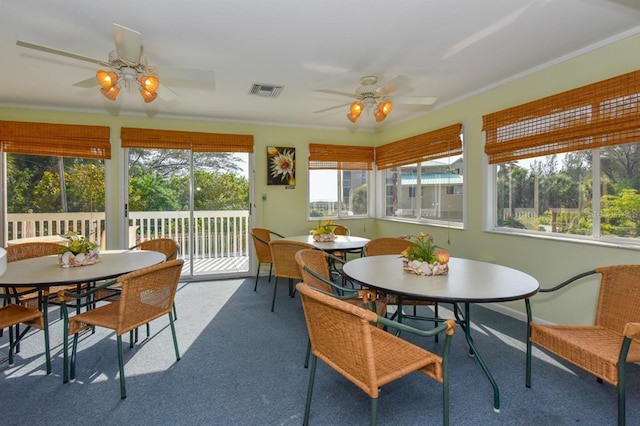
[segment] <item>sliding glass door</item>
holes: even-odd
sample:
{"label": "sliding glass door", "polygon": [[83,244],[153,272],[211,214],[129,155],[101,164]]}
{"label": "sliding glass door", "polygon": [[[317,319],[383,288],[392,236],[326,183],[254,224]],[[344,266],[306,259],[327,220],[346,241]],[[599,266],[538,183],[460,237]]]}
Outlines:
{"label": "sliding glass door", "polygon": [[179,257],[185,260],[183,279],[219,278],[223,276],[242,276],[248,274],[250,262],[249,237],[249,154],[229,152],[196,152],[180,149],[129,148],[129,181],[128,216],[130,229],[137,241],[155,238],[171,238],[176,240],[180,246]]}

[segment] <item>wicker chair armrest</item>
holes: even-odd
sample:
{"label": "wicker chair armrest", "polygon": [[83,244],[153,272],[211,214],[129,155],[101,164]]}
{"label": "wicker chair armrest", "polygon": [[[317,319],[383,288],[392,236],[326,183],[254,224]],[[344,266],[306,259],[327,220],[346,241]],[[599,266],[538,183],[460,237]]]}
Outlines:
{"label": "wicker chair armrest", "polygon": [[[23,290],[19,291],[18,292],[18,288],[12,287],[8,287],[0,286],[4,290],[0,292],[0,299],[12,299],[26,295],[36,293],[38,292],[38,288],[34,287],[19,287]],[[45,289],[42,290],[46,291]]]}
{"label": "wicker chair armrest", "polygon": [[549,288],[540,288],[538,291],[542,293],[547,292],[553,292],[563,288],[568,285],[580,279],[597,273],[597,270],[591,270],[589,271],[583,272],[572,277],[553,287]]}
{"label": "wicker chair armrest", "polygon": [[70,299],[79,300],[100,291],[108,288],[112,286],[118,282],[114,279],[97,286],[89,288],[88,290],[79,292],[72,292],[63,290],[59,290],[57,294],[58,302],[65,306],[65,301]]}
{"label": "wicker chair armrest", "polygon": [[[359,290],[347,288],[341,286],[331,281],[320,275],[313,270],[307,266],[304,266],[304,270],[306,271],[317,279],[330,286],[337,291],[338,296],[347,295],[351,296],[346,298],[349,299],[356,297],[359,297]],[[336,296],[334,293],[333,296]]]}
{"label": "wicker chair armrest", "polygon": [[624,336],[627,337],[634,339],[640,339],[640,323],[635,322],[631,322],[626,324],[625,325],[623,333]]}
{"label": "wicker chair armrest", "polygon": [[447,339],[454,334],[456,322],[451,319],[443,321],[444,323],[430,330],[423,330],[380,316],[378,316],[377,323],[387,327],[390,327],[402,332],[407,332],[424,337],[432,337],[446,331]]}

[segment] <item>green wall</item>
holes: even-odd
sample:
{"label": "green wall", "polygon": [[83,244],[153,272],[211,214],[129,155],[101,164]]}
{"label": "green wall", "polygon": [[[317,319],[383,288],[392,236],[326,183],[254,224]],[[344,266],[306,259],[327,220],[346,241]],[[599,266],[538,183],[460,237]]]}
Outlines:
{"label": "green wall", "polygon": [[[447,248],[453,256],[486,260],[520,269],[536,277],[543,287],[559,282],[576,273],[605,264],[637,263],[640,259],[640,251],[634,249],[485,232],[483,176],[486,160],[483,152],[482,115],[635,70],[640,68],[640,34],[627,38],[540,69],[456,102],[439,106],[424,116],[395,126],[378,133],[370,133],[219,122],[215,121],[136,117],[116,117],[108,114],[0,108],[0,120],[10,120],[105,125],[111,128],[112,157],[107,176],[111,190],[107,195],[113,206],[107,213],[110,230],[116,227],[124,200],[121,190],[125,181],[120,172],[123,160],[119,137],[121,127],[135,127],[206,132],[252,134],[255,141],[255,226],[266,227],[287,235],[306,233],[316,222],[306,220],[307,180],[307,146],[309,142],[361,145],[378,145],[460,122],[464,125],[467,222],[466,229],[414,225],[387,220],[359,219],[344,221],[354,234],[369,237],[425,232],[433,234],[438,244]],[[593,280],[552,298],[546,295],[534,297],[534,314],[545,320],[558,323],[588,323],[592,321],[597,288]],[[266,147],[270,145],[296,147],[296,189],[266,185]],[[500,304],[505,308],[523,312],[523,302]],[[108,241],[118,241],[119,236],[109,234]],[[267,201],[261,201],[261,194],[267,194]],[[473,64],[469,64],[469,72],[473,72]]]}

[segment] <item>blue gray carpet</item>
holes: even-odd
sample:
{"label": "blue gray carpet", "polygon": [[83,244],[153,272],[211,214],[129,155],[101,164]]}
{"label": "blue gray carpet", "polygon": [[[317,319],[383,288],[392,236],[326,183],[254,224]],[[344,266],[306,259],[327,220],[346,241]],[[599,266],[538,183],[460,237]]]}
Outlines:
{"label": "blue gray carpet", "polygon": [[[252,279],[194,283],[181,285],[176,301],[178,312],[177,329],[182,359],[176,363],[167,319],[156,320],[151,326],[152,336],[130,349],[125,345],[127,398],[120,401],[115,335],[102,329],[81,336],[77,365],[77,378],[73,383],[62,384],[61,322],[55,309],[50,313],[53,365],[53,375],[45,376],[41,332],[29,333],[14,366],[0,364],[0,400],[3,425],[121,424],[127,422],[143,425],[301,425],[309,371],[303,367],[307,338],[299,297],[288,298],[286,285],[280,284],[274,313],[269,312],[273,285],[263,277],[254,293]],[[452,425],[616,425],[616,389],[610,385],[597,383],[594,377],[537,351],[533,366],[533,385],[531,389],[524,387],[525,364],[524,342],[526,332],[524,323],[482,307],[473,306],[473,339],[500,386],[501,410],[494,413],[492,388],[475,359],[470,357],[461,329],[457,330],[451,350],[450,377],[451,402],[450,417]],[[378,406],[379,425],[441,425],[441,386],[420,374],[413,374],[382,388]],[[310,421],[312,425],[366,425],[369,421],[369,399],[359,390],[319,361]],[[632,365],[628,372],[627,425],[640,425],[640,366]],[[413,338],[414,342],[436,352],[440,352],[442,343]],[[0,357],[6,356],[7,332],[0,339]],[[441,305],[446,317],[447,305]]]}

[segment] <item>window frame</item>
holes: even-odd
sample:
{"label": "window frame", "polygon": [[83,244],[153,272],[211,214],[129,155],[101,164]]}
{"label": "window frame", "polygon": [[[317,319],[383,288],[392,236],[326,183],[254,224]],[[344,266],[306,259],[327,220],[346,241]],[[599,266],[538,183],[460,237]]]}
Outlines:
{"label": "window frame", "polygon": [[[466,229],[467,225],[467,199],[466,195],[467,189],[467,182],[464,178],[466,171],[466,163],[463,149],[462,154],[455,155],[459,156],[462,163],[461,173],[462,181],[462,193],[451,195],[461,197],[462,220],[456,221],[442,219],[422,218],[422,214],[409,217],[388,216],[386,213],[387,208],[386,201],[386,174],[389,169],[380,170],[376,172],[377,176],[376,180],[378,189],[377,193],[379,202],[377,203],[376,216],[378,219],[390,221],[450,228],[455,229]],[[419,184],[421,187],[421,178],[423,163],[415,163],[416,167],[417,177],[416,186],[412,187],[415,191],[416,205],[421,206],[417,209],[420,213],[423,209],[422,204],[422,190],[418,189]],[[450,183],[439,184],[440,190],[446,191]],[[449,157],[440,158],[440,160],[450,161],[450,164],[458,160],[451,162]]]}
{"label": "window frame", "polygon": [[[484,159],[483,163],[484,187],[487,194],[483,208],[485,216],[484,226],[487,231],[619,247],[640,247],[640,237],[627,237],[601,234],[602,203],[602,148],[632,144],[640,144],[638,119],[640,115],[640,70],[628,73],[492,113],[483,116]],[[498,226],[499,213],[498,206],[498,168],[507,162],[546,157],[556,154],[590,151],[592,157],[591,174],[592,183],[591,210],[591,235],[553,232]]]}
{"label": "window frame", "polygon": [[[307,180],[308,184],[307,197],[307,205],[306,207],[308,220],[334,220],[357,219],[365,219],[375,217],[372,213],[374,211],[372,199],[372,194],[375,194],[375,186],[372,171],[366,170],[336,169],[311,169],[307,168]],[[337,203],[336,210],[339,214],[332,216],[311,216],[312,207],[311,206],[311,172],[316,171],[335,172],[337,176]],[[363,215],[348,215],[342,214],[343,197],[342,195],[344,190],[342,182],[342,172],[365,172],[367,192],[367,213]]]}

